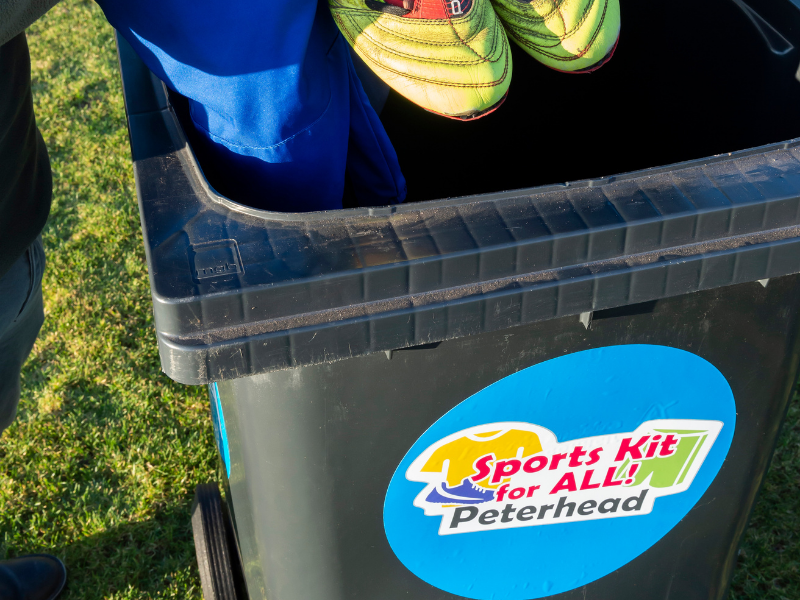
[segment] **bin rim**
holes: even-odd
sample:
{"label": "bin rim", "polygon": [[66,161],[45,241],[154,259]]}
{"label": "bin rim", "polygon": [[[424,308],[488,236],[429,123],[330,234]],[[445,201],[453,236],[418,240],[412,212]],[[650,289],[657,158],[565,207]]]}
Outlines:
{"label": "bin rim", "polygon": [[140,215],[163,369],[175,381],[195,384],[338,360],[522,325],[529,323],[800,272],[800,138],[735,152],[596,179],[396,206],[311,213],[278,213],[247,208],[215,193],[202,174],[161,83],[149,72],[125,41],[117,37]]}
{"label": "bin rim", "polygon": [[[522,196],[575,189],[599,187],[607,184],[654,176],[667,172],[674,172],[728,160],[766,153],[779,149],[785,150],[800,147],[800,137],[740,150],[610,175],[542,185],[504,190],[485,194],[477,194],[373,207],[359,207],[322,211],[300,212],[281,212],[251,207],[232,200],[219,193],[208,181],[179,124],[176,132],[179,137],[179,144],[188,151],[180,156],[187,161],[187,167],[195,173],[197,185],[209,200],[235,212],[267,221],[292,222],[308,222],[352,219],[359,217],[387,217],[420,210],[459,206],[473,203],[516,198]],[[170,112],[177,125],[178,119],[171,107]]]}

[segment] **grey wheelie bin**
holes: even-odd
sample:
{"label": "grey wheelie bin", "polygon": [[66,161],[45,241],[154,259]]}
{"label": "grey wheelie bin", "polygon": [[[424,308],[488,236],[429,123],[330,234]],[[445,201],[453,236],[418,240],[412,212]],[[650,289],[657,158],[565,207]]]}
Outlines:
{"label": "grey wheelie bin", "polygon": [[208,386],[224,485],[199,486],[192,518],[205,599],[332,600],[722,599],[726,596],[740,540],[772,453],[797,371],[800,315],[800,83],[794,78],[800,58],[800,10],[792,2],[678,1],[670,6],[623,2],[623,32],[616,58],[592,76],[569,77],[550,72],[515,52],[515,77],[507,103],[496,115],[467,125],[436,118],[391,95],[382,114],[408,179],[411,198],[400,206],[285,215],[261,209],[270,190],[254,190],[251,198],[225,198],[225,175],[194,152],[181,98],[166,91],[122,41],[120,53],[138,196],[163,370],[178,383]]}

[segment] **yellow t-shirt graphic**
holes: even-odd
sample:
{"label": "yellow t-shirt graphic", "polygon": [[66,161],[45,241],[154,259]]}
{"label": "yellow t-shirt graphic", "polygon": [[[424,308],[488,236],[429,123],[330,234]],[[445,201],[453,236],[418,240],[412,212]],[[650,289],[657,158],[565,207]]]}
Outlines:
{"label": "yellow t-shirt graphic", "polygon": [[[449,461],[446,479],[447,485],[451,487],[458,485],[466,478],[478,473],[474,465],[475,460],[492,453],[496,460],[525,457],[540,452],[542,448],[538,434],[528,431],[511,429],[506,431],[498,431],[467,435],[451,442],[437,449],[421,469],[422,472],[442,472],[445,461]],[[497,488],[500,484],[490,484],[488,476],[477,484],[485,488]]]}

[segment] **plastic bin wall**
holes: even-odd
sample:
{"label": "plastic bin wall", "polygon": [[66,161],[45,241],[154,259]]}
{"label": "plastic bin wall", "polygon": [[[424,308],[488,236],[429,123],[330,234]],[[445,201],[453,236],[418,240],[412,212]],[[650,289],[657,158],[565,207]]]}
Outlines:
{"label": "plastic bin wall", "polygon": [[[455,599],[463,596],[448,594],[417,577],[399,561],[388,542],[384,527],[386,492],[393,475],[407,451],[430,426],[458,404],[498,380],[536,364],[577,351],[627,344],[646,344],[686,350],[712,363],[730,383],[737,413],[735,435],[724,464],[711,485],[688,514],[646,552],[602,578],[550,597],[541,587],[554,578],[536,568],[542,552],[532,534],[529,565],[530,597],[560,600],[636,600],[665,597],[686,600],[724,599],[736,561],[736,552],[772,452],[797,371],[800,306],[800,277],[796,275],[771,280],[766,288],[755,282],[675,297],[621,311],[596,312],[588,331],[575,316],[444,342],[434,348],[412,349],[336,362],[236,379],[218,384],[230,445],[230,494],[251,597],[279,599]],[[676,417],[677,412],[667,405],[644,405],[639,420]],[[495,578],[501,591],[499,584],[507,573],[493,568],[476,574],[476,579]],[[595,539],[594,551],[614,553],[613,539]],[[586,567],[579,559],[564,555],[577,580]],[[602,415],[611,421],[620,417],[611,400]],[[490,535],[477,541],[491,557],[494,543]],[[675,367],[667,361],[656,368],[667,371]]]}

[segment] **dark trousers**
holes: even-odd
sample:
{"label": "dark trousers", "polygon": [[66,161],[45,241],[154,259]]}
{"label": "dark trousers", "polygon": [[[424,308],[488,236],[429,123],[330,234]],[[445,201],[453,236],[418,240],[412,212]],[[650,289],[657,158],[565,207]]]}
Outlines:
{"label": "dark trousers", "polygon": [[44,320],[43,302],[41,282],[45,266],[45,258],[41,238],[37,238],[25,251],[0,280],[0,433],[8,427],[15,417],[20,396],[20,376],[22,365],[30,353]]}

